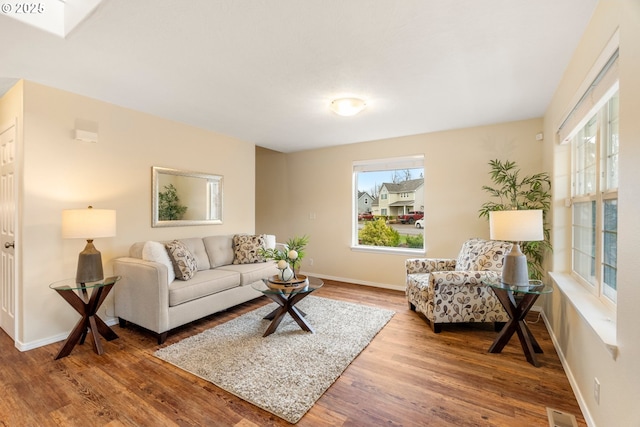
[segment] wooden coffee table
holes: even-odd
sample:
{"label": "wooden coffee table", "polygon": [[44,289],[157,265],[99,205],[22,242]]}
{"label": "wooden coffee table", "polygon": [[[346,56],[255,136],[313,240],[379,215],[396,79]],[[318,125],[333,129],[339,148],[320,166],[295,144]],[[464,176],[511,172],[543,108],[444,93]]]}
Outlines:
{"label": "wooden coffee table", "polygon": [[308,277],[308,284],[298,289],[273,289],[268,286],[266,279],[261,283],[252,284],[253,288],[259,291],[279,305],[276,309],[263,318],[272,321],[262,337],[265,337],[275,332],[285,315],[289,313],[290,315],[303,330],[313,333],[316,333],[305,317],[307,315],[295,306],[297,303],[316,290],[322,287],[324,283],[320,278]]}

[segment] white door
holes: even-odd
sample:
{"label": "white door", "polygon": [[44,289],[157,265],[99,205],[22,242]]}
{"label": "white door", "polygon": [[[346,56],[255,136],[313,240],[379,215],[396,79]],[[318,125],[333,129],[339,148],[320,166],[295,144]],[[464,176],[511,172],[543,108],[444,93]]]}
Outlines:
{"label": "white door", "polygon": [[16,297],[15,287],[16,283],[15,270],[15,176],[16,128],[15,123],[0,130],[0,251],[1,255],[0,266],[0,326],[11,338],[15,340],[16,323],[15,319]]}

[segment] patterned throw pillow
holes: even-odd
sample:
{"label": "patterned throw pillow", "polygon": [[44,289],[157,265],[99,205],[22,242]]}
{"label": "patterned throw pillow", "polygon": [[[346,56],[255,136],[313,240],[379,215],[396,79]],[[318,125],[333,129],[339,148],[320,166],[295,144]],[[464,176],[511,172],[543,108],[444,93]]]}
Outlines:
{"label": "patterned throw pillow", "polygon": [[195,258],[191,253],[185,244],[177,240],[171,242],[166,244],[166,248],[170,258],[171,258],[175,273],[177,279],[184,280],[188,280],[194,276],[197,269],[197,263]]}
{"label": "patterned throw pillow", "polygon": [[235,235],[233,239],[234,255],[233,264],[247,264],[265,262],[266,260],[259,255],[259,249],[265,247],[265,239],[263,235]]}

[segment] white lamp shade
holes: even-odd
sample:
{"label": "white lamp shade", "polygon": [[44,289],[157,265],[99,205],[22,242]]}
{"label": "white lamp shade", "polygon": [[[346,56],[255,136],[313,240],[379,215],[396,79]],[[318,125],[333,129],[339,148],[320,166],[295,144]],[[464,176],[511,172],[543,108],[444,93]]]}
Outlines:
{"label": "white lamp shade", "polygon": [[542,210],[506,210],[504,211],[494,211],[490,212],[490,238],[493,240],[499,240],[516,242],[527,241],[539,241],[544,240],[543,223],[543,217]]}
{"label": "white lamp shade", "polygon": [[63,238],[75,238],[92,239],[104,237],[112,237],[116,235],[116,211],[112,210],[88,208],[86,209],[77,209],[63,210],[62,215],[62,234]]}
{"label": "white lamp shade", "polygon": [[330,107],[333,112],[339,115],[344,116],[352,116],[357,114],[363,110],[366,106],[366,104],[363,100],[356,98],[341,98],[332,101]]}

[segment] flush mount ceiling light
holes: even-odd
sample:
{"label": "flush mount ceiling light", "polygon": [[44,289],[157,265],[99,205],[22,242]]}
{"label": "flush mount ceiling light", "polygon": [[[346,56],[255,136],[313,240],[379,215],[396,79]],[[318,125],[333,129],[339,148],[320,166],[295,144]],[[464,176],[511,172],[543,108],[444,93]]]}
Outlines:
{"label": "flush mount ceiling light", "polygon": [[342,116],[351,116],[355,115],[359,113],[366,107],[366,103],[362,100],[357,98],[340,98],[332,101],[330,105],[331,110],[335,113]]}

